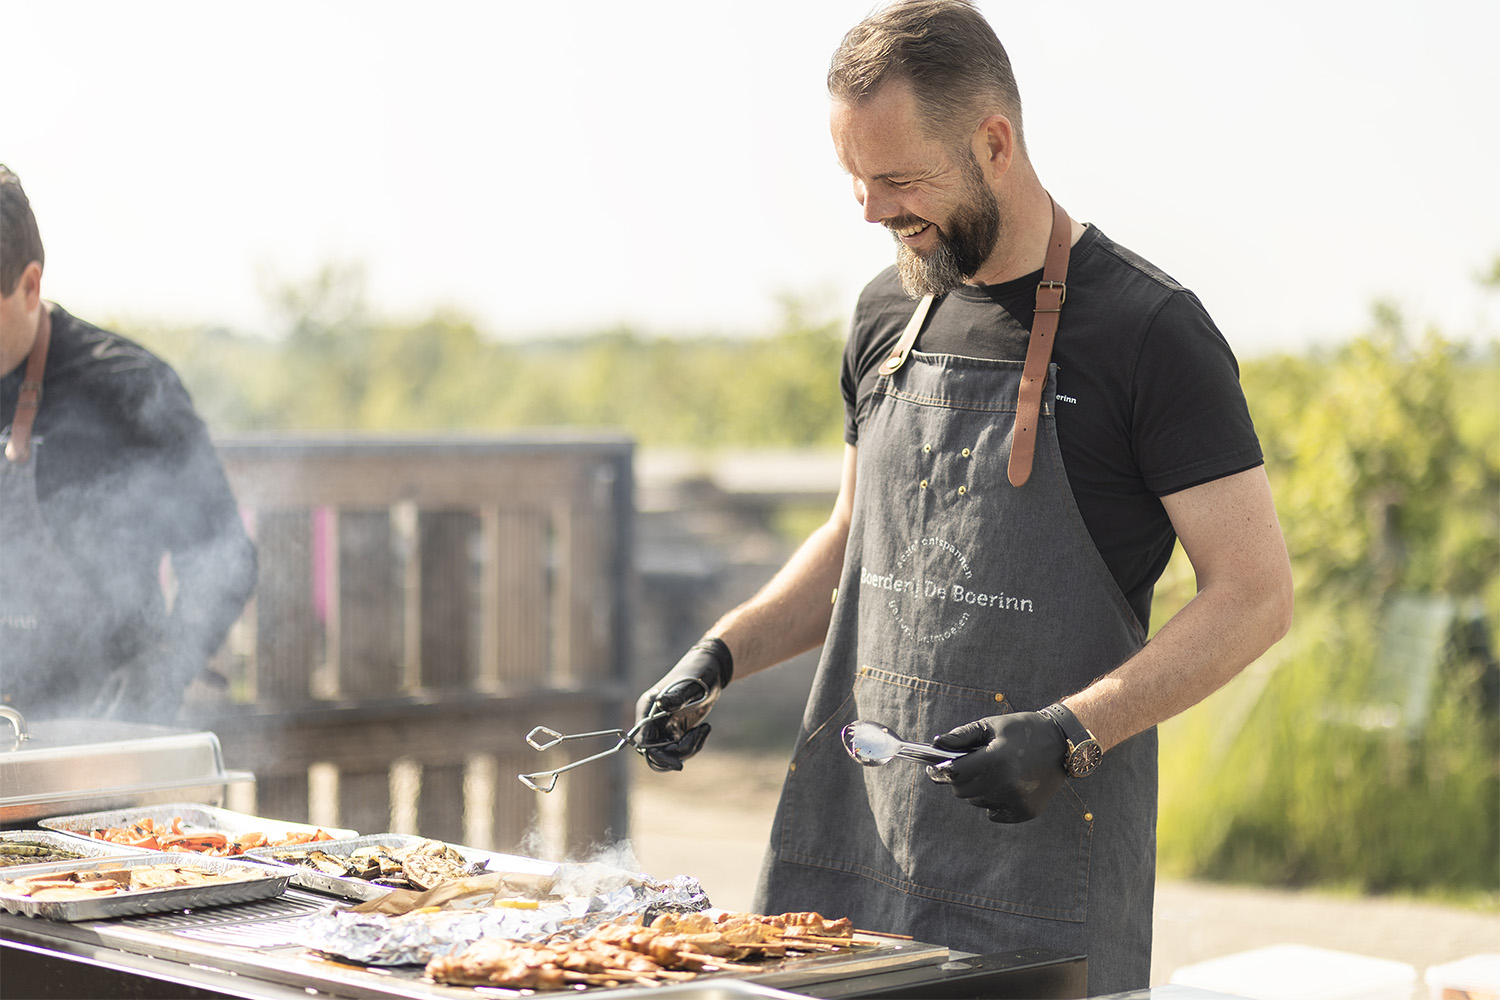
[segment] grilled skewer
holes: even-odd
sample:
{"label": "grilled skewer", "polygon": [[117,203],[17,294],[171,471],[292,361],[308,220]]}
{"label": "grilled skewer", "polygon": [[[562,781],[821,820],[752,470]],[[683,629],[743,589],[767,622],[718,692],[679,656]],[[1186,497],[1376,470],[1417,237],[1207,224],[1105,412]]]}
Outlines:
{"label": "grilled skewer", "polygon": [[560,989],[572,985],[656,984],[667,981],[690,979],[702,972],[758,972],[762,967],[742,963],[745,958],[779,958],[791,952],[827,951],[854,945],[852,925],[846,920],[831,921],[815,913],[790,913],[772,917],[750,914],[725,914],[717,920],[701,913],[659,915],[651,924],[617,923],[596,928],[576,939],[552,941],[542,947],[496,938],[482,939],[455,954],[432,959],[425,968],[428,978],[440,983],[526,989]]}

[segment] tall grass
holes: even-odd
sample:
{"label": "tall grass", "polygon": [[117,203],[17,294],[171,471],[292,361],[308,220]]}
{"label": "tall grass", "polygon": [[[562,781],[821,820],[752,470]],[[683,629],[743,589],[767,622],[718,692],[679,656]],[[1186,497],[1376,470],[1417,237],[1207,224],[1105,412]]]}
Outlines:
{"label": "tall grass", "polygon": [[1158,836],[1161,874],[1266,884],[1335,886],[1362,892],[1393,891],[1500,899],[1500,724],[1483,694],[1479,663],[1451,656],[1434,676],[1427,712],[1409,724],[1387,701],[1374,677],[1380,648],[1379,609],[1321,606],[1300,606],[1297,625],[1271,653],[1210,699],[1162,727],[1162,793]]}

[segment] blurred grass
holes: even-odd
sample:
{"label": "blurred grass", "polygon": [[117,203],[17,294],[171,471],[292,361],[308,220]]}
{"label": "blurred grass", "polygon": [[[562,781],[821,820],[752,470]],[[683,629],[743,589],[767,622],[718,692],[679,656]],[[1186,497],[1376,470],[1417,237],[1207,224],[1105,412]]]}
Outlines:
{"label": "blurred grass", "polygon": [[1409,725],[1376,678],[1381,636],[1378,609],[1304,602],[1290,635],[1224,689],[1161,727],[1161,795],[1158,832],[1159,870],[1163,876],[1285,886],[1314,885],[1363,893],[1404,893],[1488,907],[1500,906],[1500,726],[1483,682],[1483,661],[1447,655],[1433,674],[1427,712]]}

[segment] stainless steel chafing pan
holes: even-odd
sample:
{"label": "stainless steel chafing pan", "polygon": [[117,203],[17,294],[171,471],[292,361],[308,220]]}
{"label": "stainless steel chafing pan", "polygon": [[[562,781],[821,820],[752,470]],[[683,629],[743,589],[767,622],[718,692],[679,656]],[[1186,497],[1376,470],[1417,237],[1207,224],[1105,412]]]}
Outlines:
{"label": "stainless steel chafing pan", "polygon": [[252,773],[226,770],[216,734],[99,719],[53,719],[27,724],[17,711],[8,710],[0,724],[0,825],[15,825],[50,816],[171,801],[221,802],[227,785],[254,780]]}

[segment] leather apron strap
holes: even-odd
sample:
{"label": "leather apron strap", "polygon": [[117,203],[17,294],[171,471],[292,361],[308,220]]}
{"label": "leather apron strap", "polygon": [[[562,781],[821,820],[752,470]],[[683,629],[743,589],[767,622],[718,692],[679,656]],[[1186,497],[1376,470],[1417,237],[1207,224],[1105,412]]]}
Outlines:
{"label": "leather apron strap", "polygon": [[919,334],[928,311],[934,299],[933,295],[929,294],[922,298],[897,343],[878,370],[878,374],[889,376],[904,364]]}
{"label": "leather apron strap", "polygon": [[[1067,213],[1049,194],[1053,217],[1042,280],[1037,287],[1033,324],[1018,397],[1017,417],[1008,469],[1008,480],[1016,487],[1024,485],[1030,476],[1035,450],[1035,437],[1040,418],[1040,404],[1066,289],[1066,278],[1070,256],[1071,228]],[[921,299],[900,338],[878,370],[878,374],[890,376],[904,364],[917,339],[934,297],[929,295]]]}
{"label": "leather apron strap", "polygon": [[42,392],[42,381],[49,347],[51,327],[50,316],[43,304],[43,320],[39,323],[34,345],[29,355],[25,375],[21,385],[9,440],[5,449],[5,457],[14,464],[24,464],[29,460],[31,452],[31,433],[38,409]]}
{"label": "leather apron strap", "polygon": [[1034,455],[1036,434],[1040,419],[1040,404],[1066,289],[1065,284],[1069,261],[1071,228],[1067,214],[1050,196],[1053,212],[1052,227],[1041,281],[1037,287],[1033,325],[1018,396],[1017,415],[1008,469],[1008,480],[1016,487],[1024,485],[1030,477]]}

